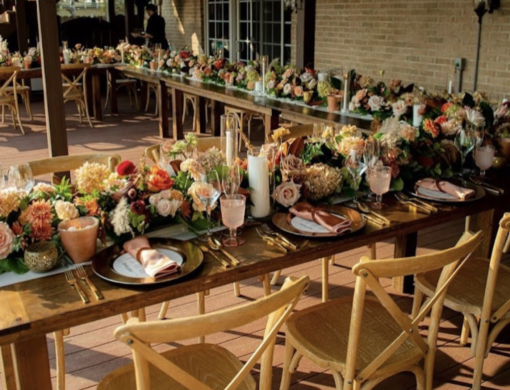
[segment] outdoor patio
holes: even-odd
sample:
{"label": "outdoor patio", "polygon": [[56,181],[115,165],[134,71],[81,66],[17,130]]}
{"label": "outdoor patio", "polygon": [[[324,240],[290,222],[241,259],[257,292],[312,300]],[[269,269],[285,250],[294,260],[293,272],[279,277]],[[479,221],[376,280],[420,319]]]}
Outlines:
{"label": "outdoor patio", "polygon": [[[86,124],[79,124],[75,106],[69,104],[66,109],[70,154],[97,152],[118,153],[124,159],[129,159],[136,163],[147,146],[160,142],[158,135],[157,118],[150,114],[154,109],[149,107],[149,115],[130,108],[126,97],[120,96],[118,116],[105,115],[104,122],[94,122],[94,128],[90,129]],[[108,373],[130,361],[131,353],[124,345],[113,339],[113,330],[121,323],[119,315],[103,320],[72,328],[70,336],[65,338],[67,382],[67,388],[74,390],[95,388],[97,383]],[[435,389],[468,389],[472,376],[472,363],[469,348],[460,346],[458,342],[463,317],[445,309],[439,337],[439,347],[435,368]],[[4,166],[47,157],[48,153],[42,102],[35,99],[33,106],[35,117],[33,122],[28,122],[22,108],[22,114],[27,134],[23,136],[9,125],[9,116],[4,124],[0,125],[0,161]],[[485,364],[483,389],[507,389],[510,382],[510,330],[501,335]],[[330,298],[334,299],[352,293],[355,278],[349,270],[368,250],[361,248],[337,255],[336,265],[330,268]],[[235,298],[231,285],[213,289],[206,298],[206,312],[235,305],[262,297],[263,291],[260,283],[253,278],[241,283],[242,298]],[[255,324],[250,327],[213,336],[205,340],[228,347],[241,359],[250,353],[261,336],[262,325]],[[465,225],[460,221],[419,232],[419,253],[451,247],[460,235]],[[304,358],[292,378],[292,389],[334,389],[333,378]],[[285,275],[310,275],[311,285],[306,295],[299,303],[298,308],[305,308],[319,303],[321,294],[321,269],[319,261],[315,261],[284,270],[279,285],[272,288],[278,289]],[[196,314],[196,296],[188,296],[171,302],[167,317],[180,317]],[[415,381],[411,375],[398,375],[379,385],[376,389],[413,389]],[[278,387],[283,359],[284,338],[280,336],[277,340],[273,374],[274,388]],[[393,242],[377,244],[377,256],[384,259],[393,255]],[[52,338],[48,337],[53,378],[55,374],[54,348]],[[410,310],[412,298],[403,294],[398,303]],[[148,319],[156,318],[160,306],[147,307]],[[168,345],[158,345],[155,349],[159,351],[173,347]],[[393,291],[389,279],[385,284],[389,291]],[[191,120],[187,120],[185,128],[190,130]]]}

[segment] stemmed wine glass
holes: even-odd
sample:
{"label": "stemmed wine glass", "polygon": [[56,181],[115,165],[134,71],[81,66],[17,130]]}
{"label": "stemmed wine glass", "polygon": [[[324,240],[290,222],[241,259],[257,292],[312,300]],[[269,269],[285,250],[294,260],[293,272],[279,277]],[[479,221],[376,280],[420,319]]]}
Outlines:
{"label": "stemmed wine glass", "polygon": [[225,195],[220,198],[221,207],[221,211],[223,224],[229,228],[230,236],[223,238],[223,244],[228,247],[241,246],[245,241],[237,236],[237,229],[243,225],[245,212],[246,198],[244,195],[238,194],[234,195]]}
{"label": "stemmed wine glass", "polygon": [[391,179],[391,175],[392,171],[390,167],[378,164],[368,169],[368,172],[370,188],[376,195],[376,202],[372,204],[372,207],[376,209],[381,209],[386,206],[382,203],[382,195],[388,192],[390,187]]}
{"label": "stemmed wine glass", "polygon": [[28,163],[23,163],[16,166],[11,166],[8,171],[7,178],[7,186],[17,188],[15,189],[25,190],[27,194],[31,191],[35,184],[35,182],[31,168]]}
{"label": "stemmed wine glass", "polygon": [[467,156],[473,149],[476,142],[473,134],[463,129],[460,129],[456,136],[454,143],[456,147],[459,151],[461,156],[461,167],[460,176],[464,178],[464,168],[465,160]]}
{"label": "stemmed wine glass", "polygon": [[206,209],[208,225],[207,228],[207,234],[199,239],[203,241],[208,241],[212,234],[210,229],[211,223],[211,213],[213,206],[220,196],[221,194],[221,183],[218,174],[214,169],[208,173],[203,175],[202,176],[201,181],[196,183],[196,194],[200,200],[204,205]]}
{"label": "stemmed wine glass", "polygon": [[345,161],[345,165],[353,179],[354,187],[353,185],[354,193],[354,199],[353,201],[357,207],[358,201],[358,191],[361,177],[367,168],[363,158],[363,154],[361,150],[351,149],[348,156]]}
{"label": "stemmed wine glass", "polygon": [[494,157],[495,151],[494,147],[490,146],[480,146],[475,149],[475,162],[476,166],[480,169],[480,176],[485,179],[485,171],[491,167],[493,163],[493,159]]}
{"label": "stemmed wine glass", "polygon": [[[365,142],[365,146],[363,152],[363,158],[368,170],[375,166],[379,160],[380,154],[380,145],[379,140],[375,139],[370,139]],[[373,199],[373,193],[369,193],[367,197],[369,199]],[[367,175],[367,181],[370,182],[370,175]]]}
{"label": "stemmed wine glass", "polygon": [[221,184],[222,192],[227,196],[232,196],[237,194],[239,188],[242,180],[239,164],[235,164],[231,166],[223,166],[221,174]]}

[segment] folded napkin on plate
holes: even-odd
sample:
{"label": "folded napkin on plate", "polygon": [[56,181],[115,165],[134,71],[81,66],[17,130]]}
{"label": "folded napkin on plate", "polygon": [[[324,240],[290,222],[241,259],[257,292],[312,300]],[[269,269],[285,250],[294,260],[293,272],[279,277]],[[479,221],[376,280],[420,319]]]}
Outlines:
{"label": "folded napkin on plate", "polygon": [[333,214],[323,209],[314,207],[307,203],[300,203],[293,206],[289,211],[294,215],[316,223],[334,233],[341,233],[350,230],[351,221],[350,220]]}
{"label": "folded napkin on plate", "polygon": [[147,236],[139,236],[125,243],[123,247],[126,252],[139,261],[147,274],[152,277],[160,277],[169,275],[175,273],[179,270],[180,266],[173,260],[151,248]]}
{"label": "folded napkin on plate", "polygon": [[475,191],[472,189],[461,187],[453,184],[447,181],[442,181],[431,178],[426,178],[421,180],[417,181],[416,186],[425,188],[431,190],[446,193],[456,197],[461,200],[467,199],[475,194]]}

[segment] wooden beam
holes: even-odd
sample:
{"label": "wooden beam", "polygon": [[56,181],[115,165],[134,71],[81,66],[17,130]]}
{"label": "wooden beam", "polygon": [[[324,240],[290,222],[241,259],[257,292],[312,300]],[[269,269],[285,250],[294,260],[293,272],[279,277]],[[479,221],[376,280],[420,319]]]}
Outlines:
{"label": "wooden beam", "polygon": [[60,64],[60,55],[58,37],[58,30],[56,12],[56,0],[37,0],[37,8],[41,55],[43,90],[44,88],[44,103],[46,119],[49,156],[52,157],[64,155],[68,155],[68,148],[64,105],[61,73]]}
{"label": "wooden beam", "polygon": [[17,29],[18,49],[21,53],[28,52],[28,30],[26,14],[26,0],[16,0],[16,21]]}
{"label": "wooden beam", "polygon": [[316,0],[303,0],[303,5],[302,9],[298,10],[297,17],[297,34],[296,57],[296,64],[298,68],[302,68],[306,66],[309,66],[313,68],[314,64],[315,42],[315,30],[316,8]]}
{"label": "wooden beam", "polygon": [[134,18],[134,0],[125,0],[125,34],[126,40],[130,41],[131,39],[130,33],[132,32],[132,28],[134,24],[135,19]]}

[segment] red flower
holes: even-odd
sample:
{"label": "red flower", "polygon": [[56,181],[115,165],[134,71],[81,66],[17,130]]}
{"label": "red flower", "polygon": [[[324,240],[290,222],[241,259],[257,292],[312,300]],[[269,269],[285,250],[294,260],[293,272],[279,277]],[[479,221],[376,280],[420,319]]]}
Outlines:
{"label": "red flower", "polygon": [[449,120],[447,118],[445,115],[442,115],[435,119],[434,123],[437,124],[441,125]]}
{"label": "red flower", "polygon": [[187,59],[189,57],[189,53],[185,51],[181,51],[180,53],[180,57],[183,59]]}
{"label": "red flower", "polygon": [[444,113],[454,104],[449,102],[444,104],[441,107],[441,112]]}
{"label": "red flower", "polygon": [[143,215],[145,212],[145,203],[143,200],[139,200],[132,203],[131,203],[130,207],[130,211],[137,215]]}
{"label": "red flower", "polygon": [[125,176],[133,174],[136,170],[136,168],[134,164],[130,161],[127,160],[122,162],[117,166],[117,173],[121,176]]}

